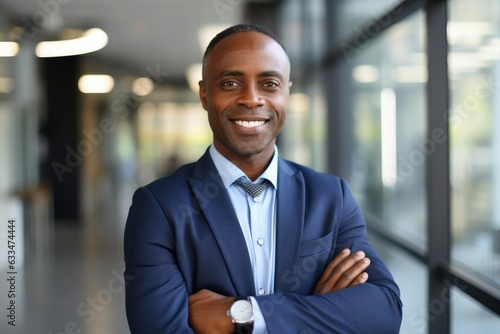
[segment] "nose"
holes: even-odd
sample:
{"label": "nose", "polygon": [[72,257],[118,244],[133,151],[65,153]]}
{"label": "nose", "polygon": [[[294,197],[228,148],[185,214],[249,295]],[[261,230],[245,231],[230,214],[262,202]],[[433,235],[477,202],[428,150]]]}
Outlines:
{"label": "nose", "polygon": [[244,106],[245,106],[250,109],[263,106],[264,104],[264,100],[257,86],[253,85],[247,85],[241,89],[240,94],[237,101],[239,105]]}

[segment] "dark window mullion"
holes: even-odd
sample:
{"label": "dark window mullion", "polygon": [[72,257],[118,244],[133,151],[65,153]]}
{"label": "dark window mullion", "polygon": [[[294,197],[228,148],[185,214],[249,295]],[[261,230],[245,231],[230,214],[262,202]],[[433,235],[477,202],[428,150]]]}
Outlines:
{"label": "dark window mullion", "polygon": [[448,264],[450,259],[450,196],[449,175],[450,171],[449,154],[449,129],[448,124],[449,98],[447,62],[448,48],[446,27],[447,23],[447,0],[426,0],[427,47],[428,65],[427,103],[428,121],[427,140],[433,141],[435,136],[448,139],[440,144],[436,143],[434,154],[429,155],[427,162],[427,173],[428,237],[428,258],[429,275],[428,308],[429,324],[428,333],[433,334],[445,334],[450,333],[450,284],[442,274],[441,267],[443,263]]}
{"label": "dark window mullion", "polygon": [[449,265],[447,266],[443,266],[443,274],[447,281],[449,282],[480,303],[487,308],[498,315],[500,315],[500,291],[494,281],[490,281],[487,279],[478,278],[476,274],[467,271],[455,265]]}

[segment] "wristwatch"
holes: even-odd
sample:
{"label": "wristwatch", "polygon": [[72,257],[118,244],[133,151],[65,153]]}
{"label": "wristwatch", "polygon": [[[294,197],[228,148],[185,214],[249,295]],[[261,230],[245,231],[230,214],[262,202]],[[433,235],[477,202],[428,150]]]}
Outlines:
{"label": "wristwatch", "polygon": [[253,331],[254,320],[253,313],[253,309],[250,298],[246,297],[236,297],[233,303],[230,308],[227,312],[227,315],[231,317],[232,321],[235,325],[236,330],[235,334],[251,334]]}

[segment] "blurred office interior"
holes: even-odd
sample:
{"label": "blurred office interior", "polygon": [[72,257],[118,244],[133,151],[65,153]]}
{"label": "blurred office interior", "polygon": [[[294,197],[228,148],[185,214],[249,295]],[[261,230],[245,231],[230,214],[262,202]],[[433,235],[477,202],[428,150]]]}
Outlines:
{"label": "blurred office interior", "polygon": [[[241,22],[262,24],[275,31],[286,47],[292,62],[292,86],[287,124],[277,143],[282,157],[346,178],[363,210],[373,243],[387,262],[401,288],[404,316],[401,333],[500,333],[500,101],[500,2],[496,0],[155,0],[0,0],[0,317],[1,333],[78,333],[115,334],[128,333],[124,307],[122,235],[133,191],[183,164],[198,159],[211,142],[211,131],[197,95],[201,56],[211,37],[223,28]],[[14,298],[16,307],[15,327],[10,323],[8,306]],[[8,297],[10,273],[15,272],[15,298]]]}

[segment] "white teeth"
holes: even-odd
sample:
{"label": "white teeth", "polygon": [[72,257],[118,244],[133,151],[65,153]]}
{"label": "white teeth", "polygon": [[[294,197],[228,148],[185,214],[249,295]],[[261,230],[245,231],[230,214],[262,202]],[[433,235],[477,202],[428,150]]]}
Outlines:
{"label": "white teeth", "polygon": [[265,121],[244,121],[238,120],[234,122],[239,125],[247,128],[251,128],[256,127],[265,123]]}

